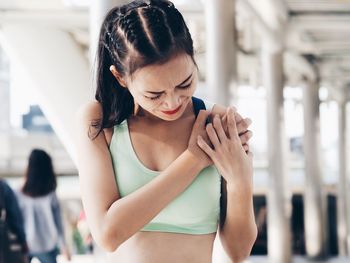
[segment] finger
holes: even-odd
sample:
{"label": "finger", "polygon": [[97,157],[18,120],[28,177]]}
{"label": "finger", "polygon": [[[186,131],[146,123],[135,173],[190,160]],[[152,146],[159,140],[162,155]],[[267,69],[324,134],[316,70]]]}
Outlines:
{"label": "finger", "polygon": [[228,115],[228,127],[229,135],[231,139],[236,139],[238,138],[238,134],[236,124],[235,117],[235,113],[231,107],[229,107],[227,111]]}
{"label": "finger", "polygon": [[247,154],[248,150],[249,152],[249,145],[247,144],[243,144],[243,148]]}
{"label": "finger", "polygon": [[252,152],[248,151],[247,154],[250,158],[253,158],[254,156]]}
{"label": "finger", "polygon": [[209,138],[214,147],[214,149],[217,149],[220,145],[220,141],[214,128],[212,123],[211,123],[206,126],[206,130]]}
{"label": "finger", "polygon": [[239,135],[240,141],[241,139],[241,144],[243,145],[245,144],[252,138],[253,134],[251,130],[249,130],[244,133]]}
{"label": "finger", "polygon": [[223,128],[219,115],[215,115],[214,120],[214,127],[217,134],[221,143],[225,142],[227,139],[227,137]]}
{"label": "finger", "polygon": [[203,129],[205,127],[205,123],[207,118],[210,114],[210,112],[205,110],[200,110],[195,122],[194,126],[197,128]]}
{"label": "finger", "polygon": [[252,122],[250,118],[244,118],[246,119],[242,119],[238,124],[237,122],[237,129],[239,134],[241,134],[247,131],[248,127],[252,124]]}
{"label": "finger", "polygon": [[200,135],[198,135],[197,139],[197,143],[200,148],[201,148],[211,159],[214,154],[214,152],[212,148],[208,145]]}
{"label": "finger", "polygon": [[225,113],[221,119],[222,124],[224,131],[226,135],[227,138],[229,136],[228,132],[227,121],[227,113]]}
{"label": "finger", "polygon": [[237,112],[237,108],[234,106],[230,106],[234,111],[236,113],[235,117],[236,123],[238,123],[243,120],[243,117]]}

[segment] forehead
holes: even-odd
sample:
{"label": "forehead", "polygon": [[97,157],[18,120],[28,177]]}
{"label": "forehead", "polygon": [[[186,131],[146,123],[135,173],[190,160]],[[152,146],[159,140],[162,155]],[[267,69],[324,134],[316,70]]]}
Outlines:
{"label": "forehead", "polygon": [[142,89],[163,90],[169,86],[173,87],[179,84],[185,80],[195,69],[195,65],[190,56],[186,54],[182,54],[174,57],[162,64],[150,65],[142,68],[136,71],[133,75],[132,80],[133,84],[140,85],[142,86]]}

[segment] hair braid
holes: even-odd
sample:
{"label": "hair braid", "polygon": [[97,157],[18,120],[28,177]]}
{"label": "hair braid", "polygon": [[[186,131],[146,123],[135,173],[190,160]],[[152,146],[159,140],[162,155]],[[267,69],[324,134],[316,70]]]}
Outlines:
{"label": "hair braid", "polygon": [[163,11],[157,7],[151,6],[143,9],[143,15],[146,17],[148,30],[150,34],[151,41],[159,53],[161,53],[169,49],[173,42],[172,35],[166,21],[165,15]]}

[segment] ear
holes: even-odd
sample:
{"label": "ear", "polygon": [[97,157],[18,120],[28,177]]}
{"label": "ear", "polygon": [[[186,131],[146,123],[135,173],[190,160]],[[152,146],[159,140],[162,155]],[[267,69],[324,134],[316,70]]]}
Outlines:
{"label": "ear", "polygon": [[109,69],[110,69],[110,70],[114,76],[118,81],[120,85],[126,88],[127,86],[126,82],[120,73],[119,73],[114,65],[111,65]]}

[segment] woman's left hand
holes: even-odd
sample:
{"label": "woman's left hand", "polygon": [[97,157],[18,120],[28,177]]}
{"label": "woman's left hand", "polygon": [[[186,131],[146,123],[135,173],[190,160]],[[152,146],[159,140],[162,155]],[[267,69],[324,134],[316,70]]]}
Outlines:
{"label": "woman's left hand", "polygon": [[209,123],[206,127],[206,131],[214,148],[213,150],[202,138],[199,138],[197,143],[202,150],[211,158],[219,172],[230,185],[231,183],[238,184],[247,184],[252,188],[253,164],[253,154],[249,151],[249,147],[245,148],[242,144],[236,125],[235,112],[232,108],[228,108],[226,113],[227,119],[227,133],[225,130],[219,115],[214,116],[213,123]]}
{"label": "woman's left hand", "polygon": [[[243,119],[241,115],[237,112],[235,107],[231,106],[235,112],[235,117],[236,125],[240,140],[243,147],[247,154],[249,150],[249,141],[252,137],[252,131],[248,129],[251,124],[251,119],[247,118]],[[223,128],[224,128],[226,134],[228,135],[228,126],[227,121],[228,111],[226,108],[226,113],[223,115],[221,119]]]}

